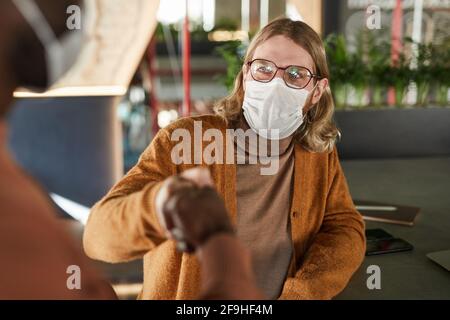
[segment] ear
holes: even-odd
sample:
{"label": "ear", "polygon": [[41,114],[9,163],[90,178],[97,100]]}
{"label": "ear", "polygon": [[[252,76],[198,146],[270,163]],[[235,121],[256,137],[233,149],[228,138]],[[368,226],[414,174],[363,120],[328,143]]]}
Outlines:
{"label": "ear", "polygon": [[319,79],[315,86],[315,89],[313,89],[312,95],[310,98],[310,102],[305,111],[306,112],[316,104],[317,104],[325,91],[327,89],[329,82],[327,78]]}

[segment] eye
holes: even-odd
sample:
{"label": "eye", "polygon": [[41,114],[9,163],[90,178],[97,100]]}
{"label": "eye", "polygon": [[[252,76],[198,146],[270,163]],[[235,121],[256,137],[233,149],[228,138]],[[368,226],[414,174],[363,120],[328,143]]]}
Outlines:
{"label": "eye", "polygon": [[273,68],[270,66],[260,65],[259,67],[258,65],[256,71],[262,73],[271,73],[273,72]]}
{"label": "eye", "polygon": [[289,70],[288,73],[289,78],[293,80],[304,79],[307,77],[306,73],[304,71],[297,68],[293,68]]}
{"label": "eye", "polygon": [[299,73],[295,72],[289,72],[288,75],[290,79],[295,80],[300,78],[302,76]]}

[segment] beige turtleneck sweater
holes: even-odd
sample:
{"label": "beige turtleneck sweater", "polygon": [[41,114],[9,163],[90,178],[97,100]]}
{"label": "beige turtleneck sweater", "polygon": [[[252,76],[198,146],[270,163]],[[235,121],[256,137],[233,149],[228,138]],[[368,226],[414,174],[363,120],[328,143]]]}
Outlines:
{"label": "beige turtleneck sweater", "polygon": [[[261,175],[261,166],[268,166],[261,163],[267,163],[267,156],[264,162],[258,160],[256,164],[245,163],[237,165],[236,185],[237,201],[237,235],[250,250],[257,284],[268,298],[277,299],[281,293],[291,260],[293,252],[290,231],[289,216],[292,198],[294,167],[294,144],[291,137],[280,140],[277,152],[270,155],[270,141],[259,137],[261,143],[268,143],[268,155],[272,161],[278,161],[278,171],[272,175]],[[247,139],[245,149],[235,141],[236,152],[244,152],[247,159],[251,155],[258,156],[258,150],[249,147]],[[241,124],[242,129],[248,129],[247,124]]]}

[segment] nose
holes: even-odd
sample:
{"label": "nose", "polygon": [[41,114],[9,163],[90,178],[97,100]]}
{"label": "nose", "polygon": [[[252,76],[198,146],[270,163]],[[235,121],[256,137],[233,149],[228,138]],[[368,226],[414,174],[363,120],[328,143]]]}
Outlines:
{"label": "nose", "polygon": [[278,78],[283,79],[284,74],[284,70],[280,69],[278,69],[274,77],[274,78]]}

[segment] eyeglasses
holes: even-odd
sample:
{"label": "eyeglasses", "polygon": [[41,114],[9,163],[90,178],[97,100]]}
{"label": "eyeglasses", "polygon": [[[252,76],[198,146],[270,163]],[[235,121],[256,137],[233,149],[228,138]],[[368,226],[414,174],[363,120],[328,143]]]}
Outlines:
{"label": "eyeglasses", "polygon": [[298,89],[302,89],[306,87],[310,82],[313,78],[320,79],[322,78],[318,75],[314,74],[306,67],[292,65],[284,68],[278,66],[273,62],[268,60],[262,59],[254,59],[246,64],[250,67],[250,72],[253,79],[260,82],[267,83],[273,80],[276,74],[279,69],[284,71],[283,75],[283,79],[286,85],[291,88]]}

